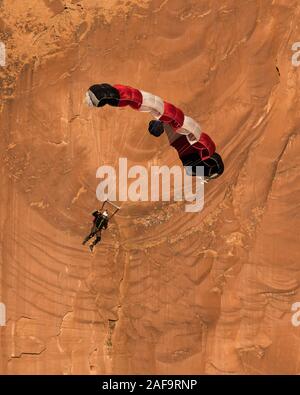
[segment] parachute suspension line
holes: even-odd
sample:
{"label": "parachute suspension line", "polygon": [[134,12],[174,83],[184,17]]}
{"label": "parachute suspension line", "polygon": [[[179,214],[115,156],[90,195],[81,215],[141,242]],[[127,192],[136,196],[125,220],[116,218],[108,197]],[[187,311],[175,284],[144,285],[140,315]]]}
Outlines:
{"label": "parachute suspension line", "polygon": [[[146,141],[148,133],[147,135],[147,133],[143,133],[142,132],[141,137],[137,145],[137,149],[138,148],[142,147],[143,143]],[[140,112],[143,112],[149,114],[147,113],[151,114],[151,109],[147,110],[140,110]],[[147,92],[141,91],[144,97],[144,95],[152,95]],[[157,99],[158,97],[163,103],[163,100],[159,97],[157,95]],[[161,114],[162,116],[162,113]]]}
{"label": "parachute suspension line", "polygon": [[104,208],[106,204],[111,205],[114,209],[114,211],[109,217],[110,220],[121,208],[121,206],[118,206],[110,201],[111,200],[107,199],[102,203],[101,210],[100,209],[101,213]]}

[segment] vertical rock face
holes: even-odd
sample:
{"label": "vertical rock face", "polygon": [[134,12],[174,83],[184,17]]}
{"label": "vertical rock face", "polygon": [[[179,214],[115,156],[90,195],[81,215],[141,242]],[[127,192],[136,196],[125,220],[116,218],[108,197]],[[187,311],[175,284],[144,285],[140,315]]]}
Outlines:
{"label": "vertical rock face", "polygon": [[[292,65],[292,44],[300,40],[297,1],[249,1],[242,5],[232,0],[221,2],[192,0],[137,2],[112,2],[104,8],[95,1],[23,1],[12,13],[9,0],[2,2],[1,40],[7,44],[7,67],[0,68],[1,78],[1,216],[0,302],[6,305],[6,326],[0,327],[0,373],[96,374],[117,373],[300,373],[299,356],[300,328],[292,325],[291,305],[299,300],[299,176],[299,69]],[[176,152],[169,148],[166,136],[155,139],[147,133],[148,115],[113,108],[91,109],[84,106],[83,97],[87,87],[97,82],[122,83],[155,93],[180,107],[195,118],[216,142],[225,162],[225,174],[205,187],[205,208],[199,213],[185,213],[182,203],[163,204],[127,202],[104,235],[101,245],[92,256],[80,244],[90,225],[89,213],[99,205],[94,192],[97,186],[96,171],[101,164],[116,165],[120,157],[128,158],[129,165],[179,164]]]}

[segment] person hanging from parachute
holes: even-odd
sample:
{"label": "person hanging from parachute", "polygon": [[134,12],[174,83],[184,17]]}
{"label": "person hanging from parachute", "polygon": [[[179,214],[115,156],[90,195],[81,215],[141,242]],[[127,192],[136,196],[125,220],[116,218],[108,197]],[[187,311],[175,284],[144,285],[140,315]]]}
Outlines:
{"label": "person hanging from parachute", "polygon": [[224,171],[224,165],[221,157],[216,151],[216,147],[213,141],[206,133],[202,132],[198,123],[192,118],[184,114],[182,110],[173,105],[150,93],[127,86],[118,84],[112,85],[105,83],[90,86],[86,94],[86,101],[89,106],[100,107],[107,105],[118,107],[123,107],[128,106],[136,110],[143,112],[149,112],[155,119],[149,122],[148,130],[151,135],[158,137],[166,132],[170,145],[177,150],[180,159],[189,176],[197,176],[197,166],[204,166],[204,183],[220,176]]}
{"label": "person hanging from parachute", "polygon": [[[107,229],[109,221],[117,212],[120,208],[111,202],[107,200],[103,202],[102,207],[100,211],[96,210],[92,213],[93,217],[93,224],[90,232],[83,241],[82,244],[85,245],[90,239],[94,238],[93,242],[89,245],[90,251],[93,252],[94,248],[101,240],[101,233],[103,229]],[[109,204],[115,208],[115,210],[112,214],[110,217],[109,214],[107,210],[102,211],[105,205],[105,204]]]}

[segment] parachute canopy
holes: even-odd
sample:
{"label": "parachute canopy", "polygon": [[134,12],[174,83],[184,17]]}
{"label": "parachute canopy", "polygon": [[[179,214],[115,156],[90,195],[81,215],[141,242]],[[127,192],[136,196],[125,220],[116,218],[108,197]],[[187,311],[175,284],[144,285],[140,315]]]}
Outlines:
{"label": "parachute canopy", "polygon": [[159,137],[165,130],[171,146],[175,148],[184,166],[204,166],[205,177],[214,178],[224,172],[224,166],[220,155],[215,152],[216,148],[215,144],[211,138],[201,130],[200,125],[192,118],[184,114],[183,111],[174,105],[165,101],[158,96],[142,90],[119,84],[113,85],[105,83],[93,85],[89,88],[86,94],[87,102],[91,106],[102,107],[106,104],[117,107],[124,107],[128,106],[135,110],[143,112],[149,112],[156,119],[150,122],[148,130],[153,136]]}

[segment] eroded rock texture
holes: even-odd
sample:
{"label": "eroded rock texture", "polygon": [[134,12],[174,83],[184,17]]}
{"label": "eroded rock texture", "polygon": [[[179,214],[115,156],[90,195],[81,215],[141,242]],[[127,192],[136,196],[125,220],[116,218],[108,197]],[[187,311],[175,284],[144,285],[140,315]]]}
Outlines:
{"label": "eroded rock texture", "polygon": [[[291,304],[300,300],[299,287],[299,166],[300,162],[299,69],[292,65],[292,44],[300,39],[299,20],[300,12],[297,0],[234,1],[189,0],[119,1],[5,0],[1,3],[1,39],[7,46],[7,66],[1,68],[1,189],[1,233],[0,300],[7,306],[7,327],[1,327],[0,373],[22,373],[92,374],[117,373],[300,373],[300,329],[291,324]],[[196,214],[186,214],[181,203],[164,204],[126,203],[103,238],[102,246],[91,256],[80,243],[89,227],[89,214],[98,204],[95,194],[97,184],[96,169],[103,164],[117,164],[119,157],[127,157],[130,164],[179,164],[176,152],[169,148],[166,136],[155,139],[147,133],[148,115],[114,108],[90,109],[83,105],[83,95],[88,86],[96,82],[122,83],[155,93],[180,107],[196,119],[213,138],[224,158],[226,170],[221,178],[207,185],[204,210]]]}

